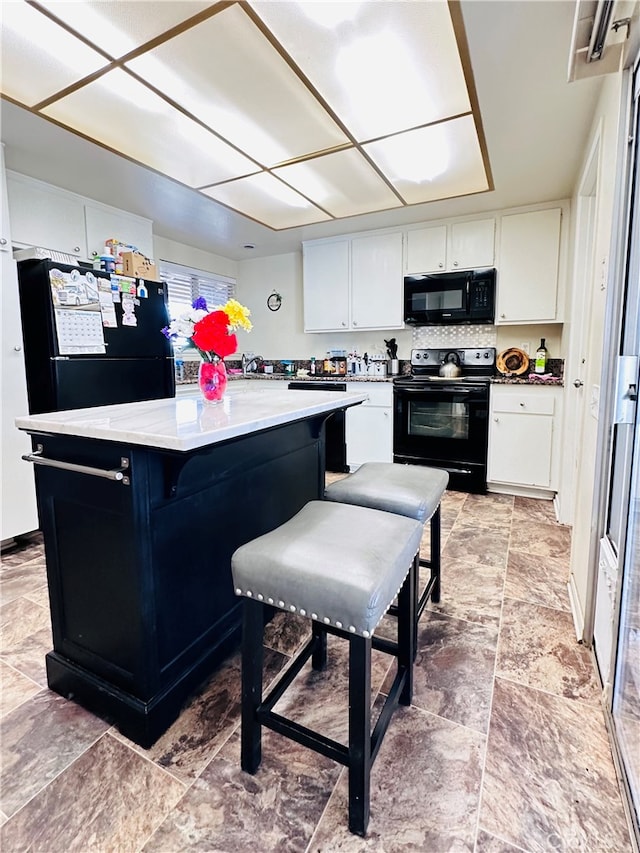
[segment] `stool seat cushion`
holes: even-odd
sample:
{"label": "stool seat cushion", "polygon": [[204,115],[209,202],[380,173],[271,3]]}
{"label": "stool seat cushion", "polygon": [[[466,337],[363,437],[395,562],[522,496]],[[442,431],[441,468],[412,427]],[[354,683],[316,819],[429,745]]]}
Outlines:
{"label": "stool seat cushion", "polygon": [[431,517],[438,507],[448,484],[449,476],[447,472],[439,469],[427,467],[394,463],[365,463],[352,474],[326,487],[325,496],[327,500],[377,509],[413,518],[424,524]]}
{"label": "stool seat cushion", "polygon": [[274,530],[238,548],[232,556],[232,574],[236,594],[255,598],[265,603],[366,637],[370,636],[397,594],[419,548],[423,525],[411,519],[371,509],[322,501],[311,501],[290,520]]}

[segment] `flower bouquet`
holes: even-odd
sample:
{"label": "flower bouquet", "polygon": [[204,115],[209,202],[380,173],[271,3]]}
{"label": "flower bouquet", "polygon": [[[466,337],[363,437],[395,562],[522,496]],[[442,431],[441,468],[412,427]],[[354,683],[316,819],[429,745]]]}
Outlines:
{"label": "flower bouquet", "polygon": [[200,389],[206,402],[217,403],[223,398],[227,383],[226,367],[223,359],[237,351],[237,340],[234,330],[240,328],[250,331],[252,327],[249,317],[250,311],[233,298],[222,306],[216,306],[210,311],[204,297],[198,297],[192,304],[192,308],[182,314],[161,331],[170,341],[185,337],[199,353],[201,357],[198,379]]}

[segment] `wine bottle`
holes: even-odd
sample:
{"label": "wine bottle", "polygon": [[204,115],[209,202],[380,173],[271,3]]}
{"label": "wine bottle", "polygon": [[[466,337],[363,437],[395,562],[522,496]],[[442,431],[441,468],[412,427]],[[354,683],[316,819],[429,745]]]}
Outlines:
{"label": "wine bottle", "polygon": [[545,338],[541,338],[541,342],[536,352],[535,361],[534,372],[538,374],[545,374],[546,366],[548,356],[548,352],[545,346]]}

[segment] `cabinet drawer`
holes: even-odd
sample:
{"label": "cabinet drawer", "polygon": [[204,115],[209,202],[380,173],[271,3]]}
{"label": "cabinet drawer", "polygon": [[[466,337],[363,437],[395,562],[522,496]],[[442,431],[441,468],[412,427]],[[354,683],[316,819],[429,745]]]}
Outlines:
{"label": "cabinet drawer", "polygon": [[552,396],[545,395],[541,397],[537,394],[533,393],[525,393],[521,394],[516,394],[505,397],[500,396],[493,400],[492,407],[493,412],[517,413],[521,413],[545,415],[553,415],[555,410],[555,400]]}

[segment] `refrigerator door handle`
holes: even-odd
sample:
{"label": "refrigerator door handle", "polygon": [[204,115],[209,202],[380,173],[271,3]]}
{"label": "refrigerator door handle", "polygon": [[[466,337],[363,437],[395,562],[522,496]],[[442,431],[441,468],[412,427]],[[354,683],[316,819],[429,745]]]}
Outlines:
{"label": "refrigerator door handle", "polygon": [[125,475],[125,471],[127,471],[129,466],[129,459],[121,457],[121,469],[103,469],[51,459],[43,456],[43,445],[37,445],[37,450],[33,453],[22,455],[23,460],[39,465],[47,466],[103,478],[120,482],[124,485],[130,485],[130,477]]}

